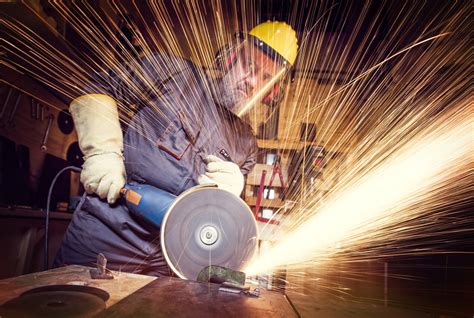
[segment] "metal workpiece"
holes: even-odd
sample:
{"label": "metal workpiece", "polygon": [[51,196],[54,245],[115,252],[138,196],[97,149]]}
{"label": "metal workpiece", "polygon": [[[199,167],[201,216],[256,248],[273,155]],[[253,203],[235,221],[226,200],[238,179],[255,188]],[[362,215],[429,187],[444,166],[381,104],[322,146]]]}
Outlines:
{"label": "metal workpiece", "polygon": [[47,127],[46,128],[42,143],[40,148],[42,152],[46,152],[48,149],[47,144],[49,136],[52,123],[54,119],[54,115],[50,114],[48,117]]}
{"label": "metal workpiece", "polygon": [[210,282],[220,284],[226,283],[232,285],[229,287],[243,287],[245,283],[246,276],[244,272],[232,270],[232,269],[221,266],[214,265],[210,265],[201,270],[197,277],[196,281],[204,283]]}
{"label": "metal workpiece", "polygon": [[[260,317],[286,317],[300,317],[294,309],[284,294],[278,292],[263,290],[258,291],[259,297],[236,293],[218,291],[221,285],[210,283],[202,283],[170,277],[163,276],[150,283],[115,305],[100,313],[98,317]],[[253,288],[251,292],[257,293]]]}

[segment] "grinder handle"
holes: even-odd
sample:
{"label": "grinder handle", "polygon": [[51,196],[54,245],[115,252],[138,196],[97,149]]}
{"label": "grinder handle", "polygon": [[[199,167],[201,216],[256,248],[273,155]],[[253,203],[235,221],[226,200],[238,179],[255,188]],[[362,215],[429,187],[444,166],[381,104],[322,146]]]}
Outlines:
{"label": "grinder handle", "polygon": [[173,194],[150,185],[134,183],[127,183],[120,191],[121,195],[124,199],[127,207],[130,213],[143,219],[159,228],[166,213],[176,198]]}

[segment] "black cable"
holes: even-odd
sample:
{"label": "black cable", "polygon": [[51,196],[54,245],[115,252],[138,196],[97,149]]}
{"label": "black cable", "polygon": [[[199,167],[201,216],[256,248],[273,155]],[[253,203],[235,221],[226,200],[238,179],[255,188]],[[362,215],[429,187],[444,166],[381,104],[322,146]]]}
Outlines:
{"label": "black cable", "polygon": [[45,236],[44,257],[44,270],[48,270],[48,251],[49,221],[49,217],[50,203],[52,191],[55,183],[58,178],[64,171],[71,170],[78,172],[81,172],[82,169],[78,167],[72,166],[68,166],[59,171],[55,176],[49,188],[47,200],[46,212],[45,225]]}

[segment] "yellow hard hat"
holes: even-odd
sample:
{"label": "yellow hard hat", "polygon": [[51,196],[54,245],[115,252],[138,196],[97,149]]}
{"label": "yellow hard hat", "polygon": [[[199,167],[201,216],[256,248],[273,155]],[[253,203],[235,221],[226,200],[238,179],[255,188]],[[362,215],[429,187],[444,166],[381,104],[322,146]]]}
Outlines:
{"label": "yellow hard hat", "polygon": [[255,26],[249,33],[250,35],[261,41],[272,49],[291,65],[293,65],[297,55],[298,44],[296,34],[292,27],[284,22],[274,21],[268,21]]}

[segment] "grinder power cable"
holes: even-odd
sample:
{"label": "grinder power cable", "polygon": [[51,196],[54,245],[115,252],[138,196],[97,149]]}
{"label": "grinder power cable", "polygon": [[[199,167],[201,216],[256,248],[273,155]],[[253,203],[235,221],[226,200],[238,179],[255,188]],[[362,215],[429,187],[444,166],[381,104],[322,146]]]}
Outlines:
{"label": "grinder power cable", "polygon": [[196,280],[200,272],[206,267],[212,265],[218,265],[238,271],[243,269],[244,265],[252,258],[256,250],[258,239],[257,223],[249,207],[242,199],[227,191],[218,188],[214,185],[202,185],[191,188],[177,196],[152,186],[144,184],[128,183],[121,191],[130,213],[142,218],[159,228],[162,251],[169,266],[176,275],[183,279]]}

